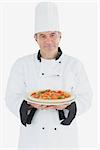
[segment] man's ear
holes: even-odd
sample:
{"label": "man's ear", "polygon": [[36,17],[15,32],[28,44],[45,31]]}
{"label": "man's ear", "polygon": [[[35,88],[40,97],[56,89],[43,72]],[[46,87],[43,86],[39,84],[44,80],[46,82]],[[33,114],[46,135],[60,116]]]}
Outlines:
{"label": "man's ear", "polygon": [[59,32],[60,36],[60,40],[62,37],[62,36],[61,32]]}
{"label": "man's ear", "polygon": [[61,40],[62,36],[60,35],[59,39],[60,38],[59,40]]}
{"label": "man's ear", "polygon": [[35,38],[35,41],[37,41],[37,38]]}
{"label": "man's ear", "polygon": [[34,38],[37,42],[37,35],[35,33]]}

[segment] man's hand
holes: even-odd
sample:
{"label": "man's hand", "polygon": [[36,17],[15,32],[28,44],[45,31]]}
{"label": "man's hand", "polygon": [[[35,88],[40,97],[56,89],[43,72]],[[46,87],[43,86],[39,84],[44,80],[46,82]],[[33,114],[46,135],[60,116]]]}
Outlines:
{"label": "man's hand", "polygon": [[34,107],[35,108],[40,109],[44,109],[48,106],[37,104],[29,102],[26,103],[30,105],[30,108]]}
{"label": "man's hand", "polygon": [[61,110],[65,109],[68,105],[66,104],[63,105],[53,106],[54,109]]}
{"label": "man's hand", "polygon": [[30,105],[32,105],[30,106],[38,109],[46,109],[44,110],[53,109],[62,110],[66,108],[68,105],[67,104],[63,105],[56,106],[50,105],[51,106],[37,104],[28,102],[26,102]]}

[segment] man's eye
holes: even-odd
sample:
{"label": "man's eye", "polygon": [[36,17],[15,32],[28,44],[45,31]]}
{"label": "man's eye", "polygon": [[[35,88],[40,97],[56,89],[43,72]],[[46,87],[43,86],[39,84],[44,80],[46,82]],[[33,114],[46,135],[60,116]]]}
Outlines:
{"label": "man's eye", "polygon": [[45,38],[45,35],[40,35],[40,38]]}
{"label": "man's eye", "polygon": [[52,37],[56,35],[54,34],[51,35]]}
{"label": "man's eye", "polygon": [[41,36],[41,38],[45,38],[45,36]]}
{"label": "man's eye", "polygon": [[51,36],[52,37],[57,37],[57,34],[56,33],[52,33]]}

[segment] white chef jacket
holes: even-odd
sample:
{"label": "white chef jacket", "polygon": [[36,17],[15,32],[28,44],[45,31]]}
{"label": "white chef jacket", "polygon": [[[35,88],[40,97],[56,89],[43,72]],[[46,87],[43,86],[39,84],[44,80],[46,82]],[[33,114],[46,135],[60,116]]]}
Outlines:
{"label": "white chef jacket", "polygon": [[[63,90],[71,92],[76,96],[75,100],[77,107],[77,116],[88,110],[91,104],[92,93],[91,90],[90,85],[83,67],[82,63],[77,59],[73,57],[63,54],[61,55],[59,59],[55,60],[56,59],[47,59],[41,58],[41,63],[37,58],[37,53],[32,54],[34,55],[25,56],[21,58],[18,59],[12,67],[8,82],[6,96],[6,103],[11,112],[14,113],[19,119],[19,111],[21,104],[24,99],[27,99],[27,94],[28,92],[34,90],[32,91],[43,89],[52,89]],[[75,118],[74,120],[71,124],[70,126],[65,126],[61,125],[59,120],[58,111],[53,109],[51,110],[38,110],[35,114],[31,124],[26,127],[25,128],[22,124],[20,130],[19,145],[19,149],[24,148],[30,150],[34,148],[34,150],[38,150],[36,148],[46,149],[48,148],[50,150],[55,148],[55,150],[61,148],[61,150],[64,148],[69,150],[69,148],[74,148],[78,149],[77,146],[77,130]],[[68,114],[68,109],[64,110],[65,114],[66,118]]]}

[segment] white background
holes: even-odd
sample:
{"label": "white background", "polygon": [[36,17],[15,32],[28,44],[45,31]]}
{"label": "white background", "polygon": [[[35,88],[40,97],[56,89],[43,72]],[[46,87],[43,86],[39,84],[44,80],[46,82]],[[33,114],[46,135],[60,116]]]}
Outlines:
{"label": "white background", "polygon": [[[98,29],[97,22],[97,10],[98,6],[96,1],[90,0],[86,1],[79,0],[81,1],[71,1],[73,0],[67,1],[66,2],[62,1],[56,1],[57,6],[58,4],[60,19],[60,28],[62,32],[62,39],[60,45],[64,53],[76,57],[81,60],[84,65],[86,71],[93,91],[93,96],[92,105],[89,111],[80,117],[79,117],[77,121],[79,128],[79,143],[81,148],[88,150],[88,149],[92,150],[96,150],[99,148],[98,141],[98,134],[99,130],[98,125],[99,112],[98,107],[99,103],[97,100],[97,45],[98,47],[97,39],[98,35],[97,34]],[[31,54],[38,51],[38,46],[34,39],[34,9],[38,2],[27,1],[17,2],[13,1],[8,3],[1,3],[1,32],[2,37],[1,38],[2,43],[1,45],[2,59],[1,57],[2,71],[1,85],[0,118],[0,132],[1,140],[0,138],[1,146],[1,150],[14,150],[16,149],[19,132],[19,128],[20,122],[14,115],[10,113],[5,104],[5,92],[8,78],[10,70],[12,66],[16,59],[22,56],[26,55]]]}

